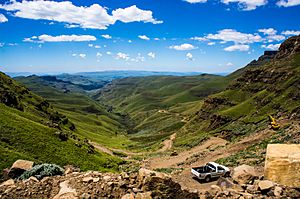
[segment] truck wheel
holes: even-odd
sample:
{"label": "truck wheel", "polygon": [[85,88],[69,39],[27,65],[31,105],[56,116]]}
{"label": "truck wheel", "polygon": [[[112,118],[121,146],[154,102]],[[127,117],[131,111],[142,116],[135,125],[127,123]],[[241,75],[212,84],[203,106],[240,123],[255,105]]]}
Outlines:
{"label": "truck wheel", "polygon": [[224,177],[229,177],[230,176],[230,172],[226,172],[224,175]]}
{"label": "truck wheel", "polygon": [[211,178],[211,176],[209,175],[205,177],[205,182],[210,182]]}

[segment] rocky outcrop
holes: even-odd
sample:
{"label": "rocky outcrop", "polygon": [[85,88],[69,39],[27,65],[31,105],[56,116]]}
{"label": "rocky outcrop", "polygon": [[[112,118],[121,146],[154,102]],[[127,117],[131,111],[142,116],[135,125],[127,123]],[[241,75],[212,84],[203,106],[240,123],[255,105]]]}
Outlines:
{"label": "rocky outcrop", "polygon": [[275,57],[275,59],[280,59],[290,56],[288,55],[292,55],[298,52],[300,52],[300,34],[299,36],[295,36],[291,37],[282,43],[279,49],[279,51]]}
{"label": "rocky outcrop", "polygon": [[265,177],[270,180],[284,185],[296,187],[300,187],[300,144],[269,144],[267,148],[266,160],[265,165]]}
{"label": "rocky outcrop", "polygon": [[234,181],[235,181],[240,184],[247,184],[254,180],[258,178],[258,175],[256,171],[255,172],[255,168],[247,165],[242,165],[235,168],[234,168],[232,177]]}
{"label": "rocky outcrop", "polygon": [[14,162],[10,169],[8,173],[8,176],[11,178],[16,178],[23,174],[24,172],[29,170],[33,168],[34,162],[26,160],[18,160]]}
{"label": "rocky outcrop", "polygon": [[162,173],[151,171],[146,169],[142,169],[137,173],[124,173],[120,174],[102,173],[96,171],[84,172],[67,172],[62,176],[57,176],[45,177],[39,180],[33,177],[26,180],[10,180],[5,182],[0,185],[0,197],[4,199],[19,198],[50,198],[59,199],[66,198],[70,199],[81,198],[107,198],[140,199],[163,198],[171,198],[177,199],[186,198],[188,199],[199,198],[198,193],[190,192],[182,189],[180,185],[172,180],[168,175]]}

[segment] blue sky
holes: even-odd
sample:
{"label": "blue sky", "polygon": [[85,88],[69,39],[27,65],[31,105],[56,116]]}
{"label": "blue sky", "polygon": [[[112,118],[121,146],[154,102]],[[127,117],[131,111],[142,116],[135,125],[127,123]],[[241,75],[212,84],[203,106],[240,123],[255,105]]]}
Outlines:
{"label": "blue sky", "polygon": [[300,34],[300,0],[88,0],[67,1],[57,0],[45,1],[41,0],[31,1],[19,1],[0,0],[0,70],[6,72],[71,72],[113,70],[138,70],[161,71],[193,71],[213,73],[231,72],[245,65],[250,61],[259,57],[265,49],[276,50],[284,39],[294,35]]}

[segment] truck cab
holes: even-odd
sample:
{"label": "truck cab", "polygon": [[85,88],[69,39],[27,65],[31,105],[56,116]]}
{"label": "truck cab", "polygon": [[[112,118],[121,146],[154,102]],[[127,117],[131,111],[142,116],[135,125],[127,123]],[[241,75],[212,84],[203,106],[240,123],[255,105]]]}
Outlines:
{"label": "truck cab", "polygon": [[194,177],[201,180],[206,180],[204,181],[208,182],[213,178],[217,178],[223,176],[227,177],[228,176],[230,175],[230,170],[228,167],[218,164],[214,162],[210,162],[206,164],[206,165],[198,167],[195,167],[191,169],[191,172],[193,176]]}

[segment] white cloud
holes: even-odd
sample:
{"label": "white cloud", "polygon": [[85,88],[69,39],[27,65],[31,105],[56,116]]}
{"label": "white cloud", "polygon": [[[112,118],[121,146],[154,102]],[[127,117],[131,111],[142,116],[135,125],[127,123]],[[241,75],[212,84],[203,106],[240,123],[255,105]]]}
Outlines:
{"label": "white cloud", "polygon": [[231,46],[224,48],[225,51],[233,52],[231,51],[247,51],[251,48],[250,47],[249,45],[236,44]]}
{"label": "white cloud", "polygon": [[89,35],[64,35],[54,36],[43,34],[45,35],[35,36],[34,36],[30,38],[26,38],[22,41],[27,42],[43,43],[46,42],[74,42],[91,41],[95,41],[96,39],[96,37]]}
{"label": "white cloud", "polygon": [[196,3],[205,3],[208,1],[206,0],[182,0],[188,2],[189,3],[193,3],[191,4]]}
{"label": "white cloud", "polygon": [[150,58],[154,59],[156,56],[156,54],[152,52],[150,52],[147,54]]}
{"label": "white cloud", "polygon": [[154,38],[155,41],[159,41],[161,39],[159,38]]}
{"label": "white cloud", "polygon": [[139,35],[138,37],[143,40],[150,40],[150,38],[145,35]]}
{"label": "white cloud", "polygon": [[277,2],[277,5],[281,7],[288,7],[300,5],[300,0],[281,0]]}
{"label": "white cloud", "polygon": [[208,39],[204,37],[192,37],[191,40],[202,41],[207,41]]}
{"label": "white cloud", "polygon": [[59,22],[67,23],[69,28],[74,27],[88,28],[95,29],[107,29],[107,27],[114,24],[118,20],[126,23],[131,22],[149,22],[155,24],[163,22],[155,20],[152,16],[152,11],[138,9],[135,5],[124,9],[119,9],[112,11],[112,15],[108,14],[107,9],[98,4],[94,4],[88,7],[86,6],[75,6],[72,2],[68,1],[63,1],[61,2],[40,0],[30,1],[25,0],[21,2],[14,1],[10,1],[10,3],[0,4],[0,8],[13,13],[13,16],[18,17],[30,19],[41,20],[49,20]]}
{"label": "white cloud", "polygon": [[198,47],[196,47],[191,44],[185,43],[186,44],[176,45],[171,46],[168,48],[181,51],[190,50],[196,49]]}
{"label": "white cloud", "polygon": [[251,10],[255,10],[257,7],[262,6],[267,4],[269,2],[266,0],[223,0],[221,1],[225,4],[234,3],[238,3],[238,5],[239,5],[241,9],[248,11]]}
{"label": "white cloud", "polygon": [[207,45],[211,46],[217,44],[214,42],[208,42]]}
{"label": "white cloud", "polygon": [[281,34],[288,36],[300,35],[300,31],[288,30],[287,31],[283,31]]}
{"label": "white cloud", "polygon": [[97,52],[96,54],[96,58],[97,56],[98,58],[103,56],[102,55],[100,52]]}
{"label": "white cloud", "polygon": [[280,46],[280,44],[271,44],[267,45],[262,45],[261,47],[266,49],[273,50],[278,50]]}
{"label": "white cloud", "polygon": [[104,38],[107,39],[111,39],[112,37],[110,35],[106,34],[104,35],[100,35]]}
{"label": "white cloud", "polygon": [[95,44],[94,48],[98,49],[102,47],[98,45],[96,45]]}
{"label": "white cloud", "polygon": [[4,43],[0,43],[0,47],[3,47],[5,44]]}
{"label": "white cloud", "polygon": [[152,15],[153,15],[152,11],[148,10],[142,10],[136,7],[138,6],[134,5],[133,6],[126,8],[122,9],[122,8],[117,9],[113,11],[112,12],[113,17],[116,21],[117,20],[121,21],[125,23],[134,22],[138,21],[139,22],[158,24],[163,23],[162,21],[158,21],[155,19],[154,19]]}
{"label": "white cloud", "polygon": [[191,53],[187,53],[186,55],[186,59],[192,61],[194,60],[193,55]]}
{"label": "white cloud", "polygon": [[86,54],[80,53],[82,54],[77,55],[81,58],[84,59],[86,58]]}
{"label": "white cloud", "polygon": [[229,42],[233,42],[241,44],[245,44],[250,43],[259,42],[263,39],[257,34],[252,34],[242,33],[237,31],[233,29],[224,29],[217,32],[219,33],[216,34],[208,34],[207,39],[216,40],[220,40],[224,43]]}
{"label": "white cloud", "polygon": [[270,36],[266,36],[268,37],[266,38],[268,42],[279,41],[281,41],[285,39],[285,36],[281,35],[268,35]]}
{"label": "white cloud", "polygon": [[128,43],[132,43],[132,40],[128,40]]}
{"label": "white cloud", "polygon": [[75,57],[78,55],[75,53],[73,53],[72,56]]}
{"label": "white cloud", "polygon": [[116,59],[120,60],[121,59],[127,61],[130,59],[129,55],[121,52],[120,52],[116,54]]}
{"label": "white cloud", "polygon": [[0,14],[0,23],[3,23],[8,21],[8,19],[2,14]]}
{"label": "white cloud", "polygon": [[258,31],[264,34],[265,35],[275,35],[277,32],[278,31],[272,28],[267,28],[265,29],[259,29]]}
{"label": "white cloud", "polygon": [[225,65],[228,66],[233,66],[234,64],[230,62],[229,62]]}
{"label": "white cloud", "polygon": [[88,44],[89,47],[93,47],[95,45],[91,44]]}
{"label": "white cloud", "polygon": [[109,51],[107,51],[106,53],[107,55],[111,55],[113,54]]}

